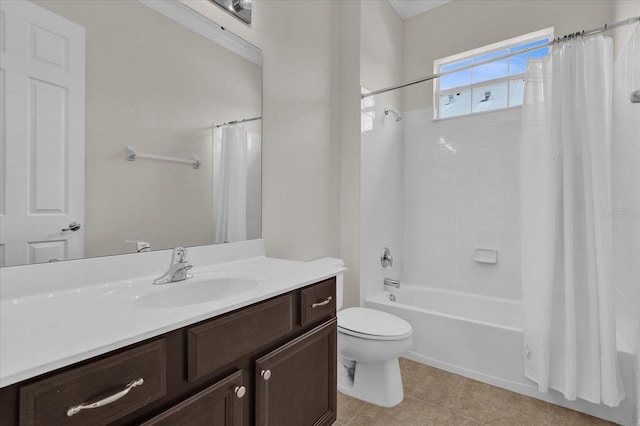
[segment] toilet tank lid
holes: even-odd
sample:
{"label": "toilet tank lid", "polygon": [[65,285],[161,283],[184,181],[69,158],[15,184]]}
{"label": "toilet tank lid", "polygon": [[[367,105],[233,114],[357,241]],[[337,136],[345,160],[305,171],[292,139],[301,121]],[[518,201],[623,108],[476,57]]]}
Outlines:
{"label": "toilet tank lid", "polygon": [[381,311],[367,308],[357,307],[353,307],[338,312],[338,327],[361,334],[386,337],[407,335],[412,333],[412,328],[410,324],[404,320],[394,315]]}
{"label": "toilet tank lid", "polygon": [[322,257],[324,258],[319,258],[311,261],[309,262],[333,266],[344,266],[344,262],[343,260],[339,258],[327,257]]}

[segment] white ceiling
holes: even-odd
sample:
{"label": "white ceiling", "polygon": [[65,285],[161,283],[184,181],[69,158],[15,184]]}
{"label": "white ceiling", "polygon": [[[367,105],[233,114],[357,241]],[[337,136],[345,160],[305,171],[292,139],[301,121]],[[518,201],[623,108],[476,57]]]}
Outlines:
{"label": "white ceiling", "polygon": [[452,1],[453,0],[389,0],[390,3],[401,18],[406,19],[424,12],[431,9]]}

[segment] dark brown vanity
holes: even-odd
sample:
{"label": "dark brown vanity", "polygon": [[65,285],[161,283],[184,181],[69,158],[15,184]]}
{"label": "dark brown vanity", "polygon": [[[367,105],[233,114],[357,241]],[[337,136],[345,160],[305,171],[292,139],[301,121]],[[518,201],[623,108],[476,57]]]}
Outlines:
{"label": "dark brown vanity", "polygon": [[336,419],[336,364],[337,360],[336,279],[331,278],[207,320],[199,322],[112,352],[0,389],[0,425],[214,425],[275,425],[280,426],[331,425]]}

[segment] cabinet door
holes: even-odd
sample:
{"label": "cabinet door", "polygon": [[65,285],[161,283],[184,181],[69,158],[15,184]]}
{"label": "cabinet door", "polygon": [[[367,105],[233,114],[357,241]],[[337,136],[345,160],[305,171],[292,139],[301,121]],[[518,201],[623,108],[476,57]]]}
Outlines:
{"label": "cabinet door", "polygon": [[240,370],[209,387],[144,423],[143,426],[242,426],[243,422],[242,413],[242,405],[247,396],[245,395],[247,391],[243,383],[242,370]]}
{"label": "cabinet door", "polygon": [[336,419],[336,370],[337,320],[334,318],[264,356],[256,361],[256,423],[261,426],[266,425],[278,426],[287,425],[305,426],[318,425],[331,425]]}

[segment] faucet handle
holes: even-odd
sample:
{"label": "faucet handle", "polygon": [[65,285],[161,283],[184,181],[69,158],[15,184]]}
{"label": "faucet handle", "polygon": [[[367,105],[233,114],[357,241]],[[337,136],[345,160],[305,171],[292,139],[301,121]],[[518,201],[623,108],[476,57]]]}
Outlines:
{"label": "faucet handle", "polygon": [[381,253],[381,255],[380,259],[382,267],[385,268],[389,266],[393,266],[393,257],[391,254],[390,250],[386,247],[384,247]]}
{"label": "faucet handle", "polygon": [[186,248],[180,247],[175,247],[173,251],[172,260],[172,264],[175,264],[184,262],[186,258],[187,252]]}

